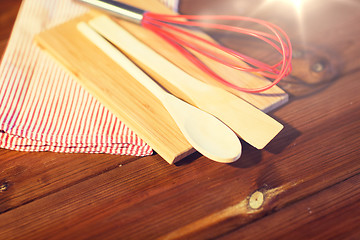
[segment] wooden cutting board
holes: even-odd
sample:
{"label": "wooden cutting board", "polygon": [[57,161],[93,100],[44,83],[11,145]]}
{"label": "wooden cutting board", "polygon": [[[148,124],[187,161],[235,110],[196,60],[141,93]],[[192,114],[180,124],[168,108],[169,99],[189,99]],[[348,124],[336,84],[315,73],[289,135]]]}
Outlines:
{"label": "wooden cutting board", "polygon": [[[186,140],[163,106],[154,96],[123,69],[115,64],[112,60],[85,38],[75,27],[81,21],[87,21],[100,14],[96,12],[91,12],[87,14],[41,33],[36,38],[36,42],[59,61],[68,71],[72,73],[76,80],[131,129],[135,132],[169,163],[173,163],[179,160],[195,151]],[[216,85],[217,83],[212,80],[205,74],[195,68],[180,54],[174,51],[161,39],[145,29],[133,24],[120,21],[121,25],[151,47],[190,74],[202,80]],[[234,91],[234,93],[263,111],[271,110],[285,103],[288,98],[286,93],[276,86],[263,94],[248,94]],[[228,71],[220,69],[228,76],[245,80],[250,88],[265,85],[267,80],[248,73]],[[170,13],[172,12],[156,1],[123,1],[145,9],[157,12]],[[181,92],[166,83],[166,79],[157,79],[162,85],[181,98]]]}

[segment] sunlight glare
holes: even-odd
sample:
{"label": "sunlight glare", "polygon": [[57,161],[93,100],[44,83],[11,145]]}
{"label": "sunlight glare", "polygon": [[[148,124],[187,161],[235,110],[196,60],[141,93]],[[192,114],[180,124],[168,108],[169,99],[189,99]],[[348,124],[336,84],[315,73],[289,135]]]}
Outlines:
{"label": "sunlight glare", "polygon": [[302,0],[291,0],[296,8],[300,8],[302,3]]}

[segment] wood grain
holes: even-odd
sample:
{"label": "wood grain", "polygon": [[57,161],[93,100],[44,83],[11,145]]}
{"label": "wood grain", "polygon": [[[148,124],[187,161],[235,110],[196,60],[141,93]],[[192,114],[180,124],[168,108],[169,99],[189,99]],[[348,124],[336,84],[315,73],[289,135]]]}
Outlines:
{"label": "wood grain", "polygon": [[113,155],[79,154],[36,153],[17,152],[2,149],[0,153],[1,168],[0,169],[1,174],[0,183],[4,188],[0,193],[0,214],[22,205],[26,204],[44,196],[48,195],[97,175],[102,174],[129,162],[137,160],[137,157],[127,156],[120,157]]}
{"label": "wood grain", "polygon": [[[253,239],[253,236],[257,236],[258,239],[305,239],[311,237],[321,239],[345,239],[360,235],[360,216],[358,215],[360,204],[357,197],[360,193],[360,175],[358,174],[329,188],[319,192],[311,196],[305,200],[286,207],[256,222],[224,236],[218,239],[226,240],[235,239]],[[340,210],[337,213],[331,212],[334,205]],[[275,230],[272,225],[271,222],[276,222],[279,226]],[[338,221],[339,215],[346,215],[341,217],[344,221]],[[354,231],[349,231],[349,229],[354,229]],[[330,223],[333,227],[329,228]]]}
{"label": "wood grain", "polygon": [[[359,239],[359,198],[358,190],[360,127],[359,71],[357,61],[360,57],[358,28],[353,28],[359,20],[359,5],[354,1],[320,1],[307,1],[303,13],[306,17],[303,28],[307,33],[307,42],[295,48],[301,52],[293,65],[298,78],[286,83],[291,91],[290,103],[271,114],[285,124],[285,128],[264,151],[259,151],[245,144],[242,161],[230,165],[217,164],[195,154],[175,165],[169,165],[158,155],[140,158],[126,156],[46,153],[28,153],[0,149],[0,239],[30,239],[83,238],[102,239],[152,239],[178,233],[175,237],[199,239],[220,237],[232,239],[245,234],[246,238],[264,239],[258,229],[282,239]],[[183,0],[180,9],[187,12],[204,12],[204,1],[207,7],[205,12],[238,13],[256,12],[261,1],[211,0]],[[300,35],[293,11],[275,12],[284,5],[273,5],[281,1],[262,7],[263,18],[275,21],[288,32],[294,42]],[[0,0],[2,14],[1,30],[4,34],[1,40],[5,42],[10,34],[15,12],[5,10],[15,8],[20,1]],[[255,191],[264,192],[264,204],[255,211],[247,207],[247,201]],[[236,47],[240,47],[239,42],[250,43],[245,39],[236,40],[232,35],[221,39]],[[324,58],[326,62],[322,71],[317,72],[311,71],[313,64]],[[217,217],[209,221],[209,216]]]}

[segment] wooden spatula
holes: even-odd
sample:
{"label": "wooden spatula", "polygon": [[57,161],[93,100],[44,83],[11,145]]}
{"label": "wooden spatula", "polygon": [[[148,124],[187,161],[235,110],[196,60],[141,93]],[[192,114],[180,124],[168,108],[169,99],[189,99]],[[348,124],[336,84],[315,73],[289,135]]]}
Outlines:
{"label": "wooden spatula", "polygon": [[207,112],[217,117],[226,124],[244,140],[256,148],[261,149],[265,147],[282,129],[283,125],[238,97],[220,88],[209,85],[191,76],[161,56],[141,42],[123,28],[106,16],[100,16],[89,21],[89,24],[101,35],[116,46],[135,62],[139,62],[143,65],[146,65],[146,71],[150,71],[149,75],[157,75],[168,80],[173,85],[187,95],[190,103]]}

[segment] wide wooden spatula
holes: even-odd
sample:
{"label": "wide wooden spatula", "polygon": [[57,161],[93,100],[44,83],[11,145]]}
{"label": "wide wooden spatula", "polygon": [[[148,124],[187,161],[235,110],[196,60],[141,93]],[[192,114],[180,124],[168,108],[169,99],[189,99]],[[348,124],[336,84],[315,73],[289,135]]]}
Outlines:
{"label": "wide wooden spatula", "polygon": [[103,15],[95,18],[89,21],[89,25],[105,38],[116,46],[149,74],[158,77],[165,79],[186,95],[190,103],[203,110],[215,116],[227,125],[244,140],[256,148],[261,149],[265,147],[282,129],[283,125],[250,104],[240,98],[225,90],[205,83],[193,77],[163,57],[140,41],[127,31],[108,17]]}

